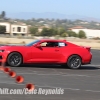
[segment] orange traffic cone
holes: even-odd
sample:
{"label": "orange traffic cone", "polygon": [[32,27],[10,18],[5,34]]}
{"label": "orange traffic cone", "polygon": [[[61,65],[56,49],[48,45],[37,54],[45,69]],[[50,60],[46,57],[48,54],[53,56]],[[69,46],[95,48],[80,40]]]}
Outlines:
{"label": "orange traffic cone", "polygon": [[4,57],[3,55],[2,64],[0,64],[4,67],[5,67],[6,59],[5,55]]}
{"label": "orange traffic cone", "polygon": [[0,70],[4,71],[5,63],[5,59],[3,59],[0,67]]}
{"label": "orange traffic cone", "polygon": [[2,66],[0,66],[0,70],[4,71],[4,67]]}
{"label": "orange traffic cone", "polygon": [[26,84],[26,88],[30,91],[32,91],[36,88],[35,87],[33,84],[29,83],[30,84]]}
{"label": "orange traffic cone", "polygon": [[17,76],[16,78],[16,82],[19,83],[20,83],[24,82],[24,78],[21,76]]}
{"label": "orange traffic cone", "polygon": [[5,73],[7,73],[11,71],[12,70],[8,67],[5,67],[4,70]]}
{"label": "orange traffic cone", "polygon": [[9,76],[13,78],[16,77],[16,73],[14,71],[10,71],[9,74]]}

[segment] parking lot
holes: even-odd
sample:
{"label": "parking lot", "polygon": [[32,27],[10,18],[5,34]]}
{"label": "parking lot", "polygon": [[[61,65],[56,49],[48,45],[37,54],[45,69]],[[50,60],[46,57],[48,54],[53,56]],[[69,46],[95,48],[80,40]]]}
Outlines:
{"label": "parking lot", "polygon": [[47,95],[41,94],[43,95],[36,94],[26,95],[22,94],[24,95],[1,95],[0,93],[0,100],[37,100],[100,100],[100,51],[98,50],[92,50],[93,57],[92,62],[91,64],[83,66],[80,69],[76,70],[72,70],[67,68],[63,68],[59,66],[41,65],[24,65],[20,67],[12,67],[11,69],[15,71],[18,75],[22,75],[23,76],[25,80],[24,83],[20,84],[17,84],[15,81],[15,79],[10,77],[2,71],[0,71],[0,88],[4,88],[15,89],[25,88],[25,85],[28,83],[32,83],[34,84],[36,89],[42,88],[45,89],[51,89],[60,88],[64,89],[64,94],[60,95],[56,94],[57,95]]}

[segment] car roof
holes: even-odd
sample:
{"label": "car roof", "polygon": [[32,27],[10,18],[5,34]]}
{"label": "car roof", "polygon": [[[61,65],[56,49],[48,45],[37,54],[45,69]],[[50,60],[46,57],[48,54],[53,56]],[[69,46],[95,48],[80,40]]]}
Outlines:
{"label": "car roof", "polygon": [[39,41],[47,41],[58,42],[66,42],[66,40],[62,40],[50,39],[42,39]]}
{"label": "car roof", "polygon": [[72,43],[67,41],[68,40],[63,40],[51,39],[40,39],[40,42],[46,42],[44,41],[51,42],[62,42],[66,43],[71,46],[79,46],[77,45]]}

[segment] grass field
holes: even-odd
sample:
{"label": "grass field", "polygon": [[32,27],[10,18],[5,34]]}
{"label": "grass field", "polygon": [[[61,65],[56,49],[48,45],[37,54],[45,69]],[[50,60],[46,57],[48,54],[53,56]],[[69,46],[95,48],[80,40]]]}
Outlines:
{"label": "grass field", "polygon": [[[86,39],[76,39],[72,38],[74,39],[69,38],[65,40],[67,40],[68,41],[81,46],[89,46],[94,49],[100,49],[100,40],[96,40]],[[2,38],[4,37],[0,38],[0,44],[25,44],[33,41],[39,38],[31,39],[26,39],[12,38]],[[62,38],[61,38],[59,39],[64,39]]]}

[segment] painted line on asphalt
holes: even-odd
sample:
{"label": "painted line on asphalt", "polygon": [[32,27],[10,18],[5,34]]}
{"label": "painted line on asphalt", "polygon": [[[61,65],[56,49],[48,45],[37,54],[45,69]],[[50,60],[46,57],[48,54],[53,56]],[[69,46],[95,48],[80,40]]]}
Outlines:
{"label": "painted line on asphalt", "polygon": [[[96,93],[99,92],[100,94],[100,91],[90,90],[85,90],[72,88],[62,88],[63,89],[68,90],[79,91],[92,92]],[[38,87],[43,87],[56,88],[61,88],[61,87],[48,86],[43,86],[35,85]]]}
{"label": "painted line on asphalt", "polygon": [[[91,92],[96,93],[100,93],[100,91],[92,90],[84,90],[76,88],[65,88],[52,86],[44,86],[36,85],[35,86],[40,87],[44,88],[42,87],[47,88],[47,87],[50,88],[60,88],[66,90],[79,91]],[[8,81],[9,82],[0,82],[0,84],[4,84],[15,85],[24,85],[26,84],[22,84],[12,83]]]}
{"label": "painted line on asphalt", "polygon": [[[0,82],[0,84],[4,84],[15,85],[24,85],[26,84],[21,84],[13,83],[8,81],[6,82]],[[60,87],[50,86],[46,86],[36,85],[34,86],[41,87],[47,88],[45,87],[52,88],[62,88]],[[80,89],[68,88],[63,88],[61,89],[72,90],[80,90]]]}
{"label": "painted line on asphalt", "polygon": [[5,82],[0,82],[0,84],[4,84],[15,85],[26,85],[24,84],[19,84],[7,81]]}
{"label": "painted line on asphalt", "polygon": [[46,76],[44,75],[48,76],[46,75],[50,76],[54,75],[54,76],[58,75],[56,76],[78,76],[85,77],[83,76],[87,77],[91,77],[92,76],[85,75],[73,74],[44,74],[32,73],[16,73],[19,74],[24,74],[29,75],[34,74],[38,75],[42,76],[40,75]]}
{"label": "painted line on asphalt", "polygon": [[72,77],[70,76],[75,77],[88,77],[86,78],[91,77],[100,77],[100,75],[87,75],[75,74],[71,74],[67,73],[69,74],[63,74],[61,71],[60,73],[62,74],[44,74],[32,73],[18,73],[16,74],[25,75],[33,75],[31,74],[42,76],[57,76],[68,77],[66,76]]}
{"label": "painted line on asphalt", "polygon": [[84,67],[85,66],[94,67],[97,66],[95,67],[100,67],[100,65],[93,65],[89,64],[91,65],[81,65]]}
{"label": "painted line on asphalt", "polygon": [[91,92],[95,92],[100,93],[100,91],[90,90],[86,90],[84,91]]}

